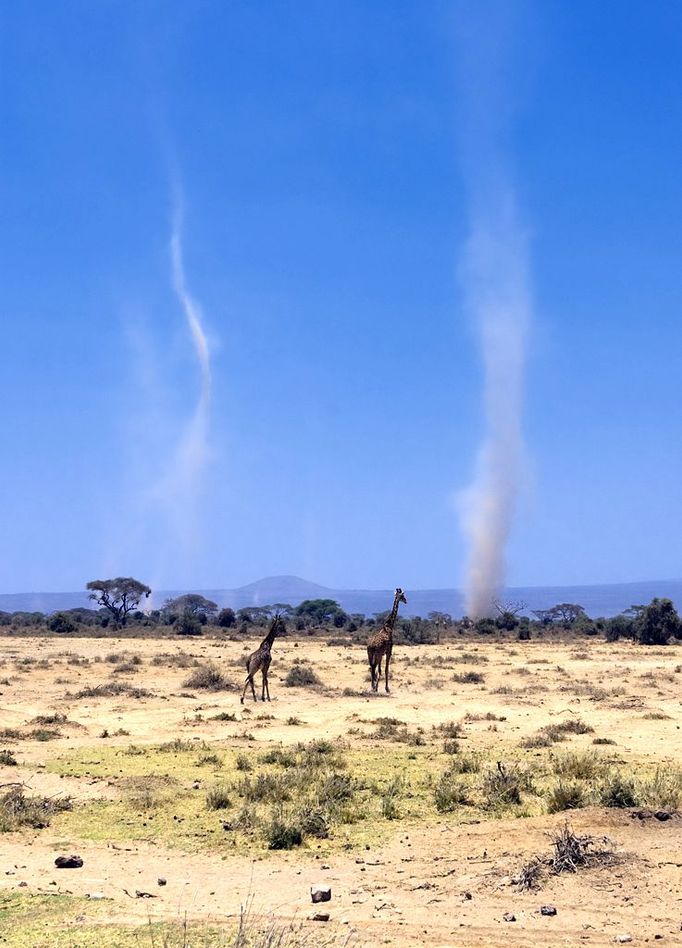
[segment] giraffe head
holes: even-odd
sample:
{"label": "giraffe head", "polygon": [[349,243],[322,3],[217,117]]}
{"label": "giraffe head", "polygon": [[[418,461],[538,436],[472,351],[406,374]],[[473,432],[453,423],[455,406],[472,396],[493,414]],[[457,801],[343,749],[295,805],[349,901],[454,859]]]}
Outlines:
{"label": "giraffe head", "polygon": [[398,603],[403,602],[401,603],[407,604],[407,600],[405,595],[402,589],[398,587],[396,590],[395,596]]}

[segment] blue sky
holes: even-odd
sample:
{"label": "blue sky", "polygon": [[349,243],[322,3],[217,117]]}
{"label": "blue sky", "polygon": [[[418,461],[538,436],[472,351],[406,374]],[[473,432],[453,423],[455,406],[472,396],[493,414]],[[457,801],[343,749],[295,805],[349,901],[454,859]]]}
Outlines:
{"label": "blue sky", "polygon": [[[79,589],[94,575],[133,574],[162,587],[228,587],[275,573],[294,573],[334,586],[453,586],[462,582],[466,553],[453,498],[471,479],[482,431],[481,356],[456,273],[470,225],[463,155],[461,49],[476,3],[438,2],[72,2],[5,5],[0,18],[2,381],[3,462],[0,466],[0,591]],[[596,4],[581,2],[483,4],[493,32],[504,19],[509,47],[495,108],[505,112],[504,155],[529,235],[534,307],[525,394],[526,481],[507,554],[511,584],[608,582],[681,576],[682,289],[679,224],[682,214],[682,11],[671,3]],[[171,283],[169,251],[174,176],[181,178],[184,201],[184,256],[188,285],[202,307],[212,353],[213,387],[206,463],[176,519],[151,499],[196,403],[200,383],[194,350]]]}

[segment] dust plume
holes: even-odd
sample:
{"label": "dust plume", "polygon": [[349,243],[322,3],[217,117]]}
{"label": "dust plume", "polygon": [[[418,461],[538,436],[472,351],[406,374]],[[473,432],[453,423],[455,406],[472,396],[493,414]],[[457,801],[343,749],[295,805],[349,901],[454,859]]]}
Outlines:
{"label": "dust plume", "polygon": [[472,617],[486,616],[493,611],[492,601],[505,584],[505,557],[523,477],[524,445],[522,426],[524,377],[527,340],[532,311],[526,231],[521,220],[506,147],[507,126],[512,109],[509,99],[509,47],[514,25],[509,16],[509,4],[494,4],[471,7],[472,15],[466,22],[466,46],[461,57],[461,80],[464,109],[462,152],[470,216],[469,235],[461,261],[460,274],[466,307],[474,324],[481,349],[483,382],[484,431],[473,482],[460,496],[461,521],[469,544],[465,590],[466,612]]}
{"label": "dust plume", "polygon": [[[183,259],[183,210],[180,198],[175,199],[169,248],[170,254],[172,287],[185,319],[199,371],[199,390],[194,408],[179,435],[174,448],[161,475],[155,482],[150,492],[150,498],[162,511],[173,542],[185,556],[196,545],[197,519],[197,507],[202,485],[201,479],[208,457],[209,418],[212,389],[210,350],[201,307],[188,288]],[[165,571],[159,566],[159,572]]]}

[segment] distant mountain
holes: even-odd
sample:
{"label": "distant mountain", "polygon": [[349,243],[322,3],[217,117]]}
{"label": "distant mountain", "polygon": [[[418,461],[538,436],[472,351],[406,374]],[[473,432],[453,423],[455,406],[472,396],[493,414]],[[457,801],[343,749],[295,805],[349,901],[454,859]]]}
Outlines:
{"label": "distant mountain", "polygon": [[[189,591],[198,592],[219,604],[237,609],[250,606],[280,603],[295,605],[308,598],[330,598],[338,601],[347,612],[370,615],[391,607],[394,589],[378,590],[349,590],[329,588],[294,576],[277,576],[267,578],[233,589],[159,591],[154,594],[154,602],[159,605],[166,599]],[[526,602],[527,611],[546,608],[560,602],[579,603],[592,617],[616,615],[634,603],[646,603],[655,597],[667,597],[674,601],[678,609],[682,612],[682,579],[633,583],[568,586],[509,588],[502,598]],[[60,610],[93,605],[84,591],[69,593],[30,593],[0,594],[0,611],[38,611],[48,613]],[[463,615],[464,604],[462,592],[454,589],[406,590],[408,605],[400,610],[402,615],[426,615],[431,611],[445,611],[456,617]]]}

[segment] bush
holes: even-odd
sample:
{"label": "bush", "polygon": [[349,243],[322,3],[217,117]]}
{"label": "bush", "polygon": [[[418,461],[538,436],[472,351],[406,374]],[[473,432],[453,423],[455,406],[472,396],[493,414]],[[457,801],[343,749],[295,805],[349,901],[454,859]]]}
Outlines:
{"label": "bush", "polygon": [[14,788],[0,797],[0,832],[11,832],[25,826],[37,829],[41,829],[49,826],[51,818],[56,813],[71,809],[71,802],[69,798],[26,797],[22,788]]}
{"label": "bush", "polygon": [[652,778],[641,782],[638,795],[642,804],[659,808],[667,808],[678,809],[682,803],[682,773],[678,770],[667,770],[660,766]]}
{"label": "bush", "polygon": [[77,628],[76,624],[70,616],[63,612],[58,612],[51,616],[49,621],[48,626],[51,631],[58,634],[69,634],[74,632]]}
{"label": "bush", "polygon": [[654,598],[649,605],[643,608],[635,623],[637,638],[641,644],[652,645],[665,645],[671,637],[678,636],[680,632],[680,620],[671,599]]}
{"label": "bush", "polygon": [[322,684],[321,680],[310,666],[302,663],[296,663],[289,671],[285,680],[286,687],[299,687],[318,686]]}
{"label": "bush", "polygon": [[199,617],[189,612],[183,612],[176,620],[173,626],[174,631],[179,635],[188,636],[198,636],[202,634],[202,623]]}
{"label": "bush", "polygon": [[10,750],[6,749],[2,749],[0,752],[0,765],[9,766],[17,766],[17,761],[14,755]]}
{"label": "bush", "polygon": [[553,766],[554,772],[559,776],[585,780],[593,779],[603,765],[603,761],[594,753],[590,752],[564,754],[554,759]]}
{"label": "bush", "polygon": [[474,752],[467,754],[456,754],[449,766],[449,772],[453,774],[457,774],[478,773],[481,768],[481,755]]}
{"label": "bush", "polygon": [[289,850],[302,844],[303,840],[303,831],[301,825],[292,820],[285,820],[282,815],[274,816],[265,836],[270,850]]}
{"label": "bush", "polygon": [[200,689],[213,691],[224,690],[231,686],[220,670],[214,664],[207,664],[196,668],[194,672],[183,682],[183,687]]}
{"label": "bush", "polygon": [[481,684],[485,681],[485,677],[482,673],[474,671],[467,671],[463,673],[455,673],[453,676],[453,680],[458,683],[467,684]]}
{"label": "bush", "polygon": [[219,613],[217,617],[217,625],[222,628],[230,628],[234,626],[236,622],[236,616],[234,611],[230,608],[223,608]]}
{"label": "bush", "polygon": [[229,790],[226,786],[220,785],[213,788],[207,793],[206,800],[206,805],[209,810],[216,810],[225,809],[229,808],[231,802],[229,792]]}
{"label": "bush", "polygon": [[329,837],[330,830],[327,815],[322,807],[314,807],[301,814],[300,819],[300,829],[304,836],[312,836],[318,839],[325,839]]}
{"label": "bush", "polygon": [[469,804],[466,787],[456,779],[456,775],[448,768],[441,776],[434,790],[434,799],[436,807],[439,812],[451,812],[460,806]]}
{"label": "bush", "polygon": [[530,789],[530,780],[528,775],[515,766],[508,767],[498,761],[496,769],[489,769],[484,775],[482,782],[482,789],[489,807],[492,807],[521,804],[521,791]]}
{"label": "bush", "polygon": [[638,802],[634,782],[631,780],[622,776],[619,771],[609,776],[600,789],[599,798],[601,805],[606,807],[625,808],[636,806]]}
{"label": "bush", "polygon": [[83,689],[75,694],[75,698],[112,697],[126,695],[132,698],[141,698],[153,696],[151,692],[143,688],[134,687],[122,682],[118,682],[114,681]]}
{"label": "bush", "polygon": [[575,782],[569,782],[567,783],[559,783],[551,790],[548,796],[548,813],[555,813],[570,809],[575,809],[585,806],[586,797],[584,788],[579,784]]}

